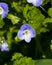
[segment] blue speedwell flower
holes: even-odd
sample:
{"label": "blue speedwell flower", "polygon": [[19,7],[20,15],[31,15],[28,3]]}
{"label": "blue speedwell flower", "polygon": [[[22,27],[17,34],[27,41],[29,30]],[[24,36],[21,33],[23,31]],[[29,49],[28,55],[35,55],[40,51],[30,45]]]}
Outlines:
{"label": "blue speedwell flower", "polygon": [[32,40],[30,39],[36,36],[36,32],[35,31],[32,27],[27,24],[24,24],[24,26],[23,24],[17,34],[18,38],[22,40],[24,40],[28,43]]}
{"label": "blue speedwell flower", "polygon": [[42,4],[43,0],[27,0],[28,3],[32,3],[34,6],[38,7]]}
{"label": "blue speedwell flower", "polygon": [[2,41],[1,47],[1,51],[9,51],[8,44],[7,43]]}
{"label": "blue speedwell flower", "polygon": [[5,18],[8,13],[8,5],[6,3],[0,2],[0,16],[1,14],[2,18]]}

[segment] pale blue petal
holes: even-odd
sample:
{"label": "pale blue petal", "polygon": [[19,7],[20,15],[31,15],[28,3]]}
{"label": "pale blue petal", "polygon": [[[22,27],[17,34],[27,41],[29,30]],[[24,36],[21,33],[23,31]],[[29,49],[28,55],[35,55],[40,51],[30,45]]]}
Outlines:
{"label": "pale blue petal", "polygon": [[1,48],[1,51],[9,51],[9,48],[5,47],[7,48]]}
{"label": "pale blue petal", "polygon": [[32,0],[27,0],[28,3],[32,3]]}
{"label": "pale blue petal", "polygon": [[31,34],[29,33],[28,35],[24,35],[24,39],[28,44],[31,40]]}
{"label": "pale blue petal", "polygon": [[36,0],[36,2],[34,1],[31,3],[35,6],[38,7],[42,4],[43,0]]}
{"label": "pale blue petal", "polygon": [[28,25],[30,24],[23,24],[20,29],[20,30],[24,31],[25,30],[30,30],[32,28]]}
{"label": "pale blue petal", "polygon": [[36,35],[36,33],[34,29],[32,27],[30,30],[31,38],[35,37]]}
{"label": "pale blue petal", "polygon": [[19,30],[17,34],[18,38],[22,40],[24,39],[23,32],[24,31]]}
{"label": "pale blue petal", "polygon": [[2,43],[1,46],[1,51],[9,51],[8,44],[6,43]]}
{"label": "pale blue petal", "polygon": [[4,11],[2,15],[2,18],[5,18],[7,15],[9,13]]}

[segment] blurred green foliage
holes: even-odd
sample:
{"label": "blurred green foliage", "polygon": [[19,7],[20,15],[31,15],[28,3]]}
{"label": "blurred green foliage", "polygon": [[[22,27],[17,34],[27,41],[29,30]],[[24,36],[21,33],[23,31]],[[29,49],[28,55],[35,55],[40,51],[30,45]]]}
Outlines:
{"label": "blurred green foliage", "polygon": [[20,53],[15,53],[12,57],[11,62],[10,62],[7,64],[4,65],[52,65],[52,60],[50,59],[45,59],[37,60],[33,60],[29,57],[25,57]]}
{"label": "blurred green foliage", "polygon": [[[5,39],[9,46],[10,51],[8,52],[1,52],[0,50],[0,64],[3,65],[50,65],[52,64],[51,60],[52,62],[51,58],[52,60],[52,41],[51,43],[52,39],[52,0],[43,0],[43,2],[41,6],[40,7],[36,7],[31,4],[30,4],[25,0],[0,0],[0,2],[6,2],[8,4],[9,8],[9,12],[6,18],[4,19],[3,20],[0,15],[0,39],[1,42],[3,35],[5,38]],[[24,41],[19,40],[17,36],[17,33],[20,28],[22,24],[26,24],[27,23],[35,29],[36,33],[36,37],[28,44]],[[43,60],[38,60],[41,59]]]}
{"label": "blurred green foliage", "polygon": [[30,58],[25,57],[21,54],[19,53],[15,53],[12,57],[11,61],[13,61],[13,65],[34,65],[34,60],[33,60]]}

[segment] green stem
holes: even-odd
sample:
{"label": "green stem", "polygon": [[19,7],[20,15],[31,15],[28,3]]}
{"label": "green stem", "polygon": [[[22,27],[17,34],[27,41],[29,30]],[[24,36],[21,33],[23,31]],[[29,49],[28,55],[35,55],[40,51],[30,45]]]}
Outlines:
{"label": "green stem", "polygon": [[36,57],[38,53],[39,50],[42,54],[43,55],[45,55],[42,48],[40,43],[39,42],[38,38],[36,36]]}
{"label": "green stem", "polygon": [[47,13],[47,12],[41,5],[40,7],[41,9]]}

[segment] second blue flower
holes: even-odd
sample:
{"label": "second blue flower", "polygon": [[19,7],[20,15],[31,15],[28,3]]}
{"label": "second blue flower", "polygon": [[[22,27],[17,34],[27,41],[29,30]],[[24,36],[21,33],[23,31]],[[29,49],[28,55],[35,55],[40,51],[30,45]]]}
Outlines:
{"label": "second blue flower", "polygon": [[24,26],[23,24],[17,34],[18,38],[22,40],[24,40],[28,43],[32,40],[30,39],[36,36],[36,32],[35,31],[32,27],[27,24],[24,24]]}
{"label": "second blue flower", "polygon": [[2,2],[0,2],[0,14],[2,18],[5,18],[7,16],[8,12],[8,5],[6,3]]}

